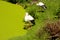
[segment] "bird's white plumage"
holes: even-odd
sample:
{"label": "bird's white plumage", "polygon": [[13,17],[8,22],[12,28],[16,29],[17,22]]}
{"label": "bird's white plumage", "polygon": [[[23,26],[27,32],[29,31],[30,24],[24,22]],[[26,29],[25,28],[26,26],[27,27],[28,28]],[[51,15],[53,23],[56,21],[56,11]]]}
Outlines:
{"label": "bird's white plumage", "polygon": [[25,18],[25,22],[26,21],[34,20],[34,18],[26,12]]}
{"label": "bird's white plumage", "polygon": [[29,20],[34,20],[34,19],[30,14],[29,16]]}
{"label": "bird's white plumage", "polygon": [[40,2],[35,5],[42,6],[45,4],[43,2]]}

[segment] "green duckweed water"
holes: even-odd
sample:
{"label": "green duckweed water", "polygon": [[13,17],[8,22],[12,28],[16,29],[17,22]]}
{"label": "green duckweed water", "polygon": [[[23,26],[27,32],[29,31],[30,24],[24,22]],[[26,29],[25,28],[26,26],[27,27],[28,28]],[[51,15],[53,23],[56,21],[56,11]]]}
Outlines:
{"label": "green duckweed water", "polygon": [[4,1],[0,1],[0,40],[9,40],[7,39],[19,36],[22,36],[26,34],[27,32],[27,31],[23,29],[24,25],[23,19],[25,14],[25,11],[21,6],[14,4],[9,3]]}

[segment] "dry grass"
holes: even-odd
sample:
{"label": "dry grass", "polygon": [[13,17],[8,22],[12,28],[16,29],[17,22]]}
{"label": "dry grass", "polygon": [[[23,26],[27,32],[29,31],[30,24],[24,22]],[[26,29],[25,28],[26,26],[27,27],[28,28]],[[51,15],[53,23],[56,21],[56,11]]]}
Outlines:
{"label": "dry grass", "polygon": [[50,33],[51,38],[54,37],[55,38],[59,38],[60,36],[60,20],[57,20],[59,21],[48,23],[47,22],[46,28],[46,32],[47,30],[49,34]]}

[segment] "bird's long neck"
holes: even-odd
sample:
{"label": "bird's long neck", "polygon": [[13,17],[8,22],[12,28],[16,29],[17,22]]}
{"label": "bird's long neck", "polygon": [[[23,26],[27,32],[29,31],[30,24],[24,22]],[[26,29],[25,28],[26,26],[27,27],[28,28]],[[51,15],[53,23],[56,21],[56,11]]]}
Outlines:
{"label": "bird's long neck", "polygon": [[26,12],[26,16],[29,16],[28,12],[27,14]]}

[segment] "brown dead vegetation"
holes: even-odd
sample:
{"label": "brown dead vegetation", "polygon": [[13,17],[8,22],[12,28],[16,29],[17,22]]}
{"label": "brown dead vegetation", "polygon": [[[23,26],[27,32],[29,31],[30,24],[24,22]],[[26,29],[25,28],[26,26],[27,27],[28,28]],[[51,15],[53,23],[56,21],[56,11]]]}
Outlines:
{"label": "brown dead vegetation", "polygon": [[49,23],[49,21],[46,26],[46,32],[47,30],[49,34],[50,32],[50,40],[55,40],[60,37],[60,20],[57,20],[59,21]]}

